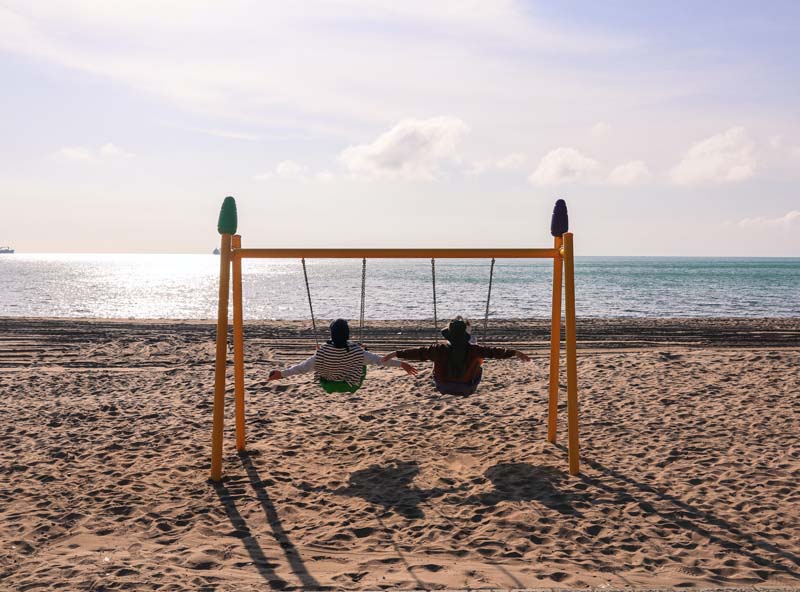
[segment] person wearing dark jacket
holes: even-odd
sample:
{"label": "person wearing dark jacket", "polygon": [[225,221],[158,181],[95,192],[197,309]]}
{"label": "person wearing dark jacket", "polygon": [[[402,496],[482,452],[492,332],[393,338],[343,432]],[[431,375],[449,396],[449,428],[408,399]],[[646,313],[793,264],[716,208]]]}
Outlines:
{"label": "person wearing dark jacket", "polygon": [[482,378],[482,359],[505,359],[516,358],[523,361],[530,361],[529,357],[520,351],[498,347],[486,347],[470,342],[471,337],[468,331],[468,323],[459,315],[441,333],[448,343],[412,349],[400,350],[384,356],[382,360],[385,363],[395,357],[406,360],[419,361],[430,361],[434,363],[433,376],[436,389],[443,394],[470,395],[475,392]]}

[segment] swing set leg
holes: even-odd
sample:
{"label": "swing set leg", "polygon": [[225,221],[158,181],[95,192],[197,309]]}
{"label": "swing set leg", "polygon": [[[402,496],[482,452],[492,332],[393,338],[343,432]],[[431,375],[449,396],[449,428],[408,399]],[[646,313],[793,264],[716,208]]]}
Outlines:
{"label": "swing set leg", "polygon": [[569,458],[569,470],[571,475],[578,475],[580,471],[578,420],[577,359],[576,332],[576,316],[575,303],[573,233],[565,233],[563,237],[564,241],[564,258],[566,326],[565,336],[566,340],[567,401]]}
{"label": "swing set leg", "polygon": [[220,481],[222,474],[222,461],[223,441],[227,351],[228,307],[230,283],[230,264],[232,236],[226,233],[221,235],[219,300],[216,342],[216,358],[215,369],[212,441],[211,476],[212,481]]}
{"label": "swing set leg", "polygon": [[554,259],[553,276],[553,288],[549,388],[548,423],[548,442],[555,443],[557,439],[557,428],[561,334],[562,276],[564,289],[567,392],[567,414],[569,471],[573,476],[580,473],[577,377],[576,314],[575,307],[573,233],[565,233],[555,239],[554,248],[562,254]]}
{"label": "swing set leg", "polygon": [[[234,367],[235,411],[236,441],[236,449],[240,452],[246,449],[245,427],[245,400],[244,377],[243,324],[242,279],[242,258],[236,255],[233,259],[233,286],[232,290],[233,296],[233,333]],[[237,249],[241,248],[241,235],[233,235],[233,247]]]}
{"label": "swing set leg", "polygon": [[[549,443],[556,443],[557,437],[557,426],[559,379],[561,340],[561,312],[562,290],[562,275],[563,263],[562,256],[554,257],[553,270],[553,288],[551,334],[550,366],[549,379],[548,439]],[[563,241],[561,236],[554,238],[554,248],[559,251]]]}

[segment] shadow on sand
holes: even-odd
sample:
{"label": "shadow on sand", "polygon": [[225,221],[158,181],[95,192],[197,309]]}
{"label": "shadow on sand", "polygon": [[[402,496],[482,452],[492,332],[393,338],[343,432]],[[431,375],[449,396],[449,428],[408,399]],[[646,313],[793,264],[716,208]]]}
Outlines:
{"label": "shadow on sand", "polygon": [[[675,496],[655,488],[619,471],[608,467],[594,460],[583,458],[582,462],[610,479],[601,479],[583,474],[578,477],[586,484],[613,495],[617,504],[636,502],[645,511],[701,536],[733,553],[744,556],[757,565],[797,578],[800,573],[776,562],[765,555],[769,554],[800,566],[800,557],[782,549],[758,536],[746,532],[734,524],[722,519],[708,511],[695,507]],[[560,444],[555,445],[566,453],[566,447]],[[663,508],[657,508],[653,503],[659,503]]]}
{"label": "shadow on sand", "polygon": [[270,526],[274,537],[282,549],[292,571],[300,581],[300,588],[320,590],[325,588],[309,572],[298,551],[287,535],[273,503],[253,461],[247,452],[243,452],[238,455],[247,475],[247,481],[233,476],[220,483],[213,484],[217,494],[235,531],[235,536],[241,539],[256,568],[269,587],[273,589],[293,588],[273,571],[278,564],[268,560],[258,541],[252,534],[246,522],[237,509],[236,500],[251,497],[245,488],[248,484],[255,493]]}
{"label": "shadow on sand", "polygon": [[367,468],[353,472],[350,476],[348,486],[333,491],[334,494],[361,498],[377,506],[383,507],[384,511],[393,511],[411,520],[424,518],[424,514],[419,507],[420,502],[460,490],[437,488],[427,490],[418,488],[411,484],[420,471],[418,463],[414,461],[391,460],[381,465],[373,465]]}
{"label": "shadow on sand", "polygon": [[563,471],[550,466],[535,466],[528,463],[503,463],[492,466],[485,471],[484,475],[492,484],[495,490],[475,496],[472,500],[486,505],[495,505],[502,501],[536,501],[547,507],[565,515],[581,516],[573,504],[574,494],[560,490],[559,485],[566,477]]}

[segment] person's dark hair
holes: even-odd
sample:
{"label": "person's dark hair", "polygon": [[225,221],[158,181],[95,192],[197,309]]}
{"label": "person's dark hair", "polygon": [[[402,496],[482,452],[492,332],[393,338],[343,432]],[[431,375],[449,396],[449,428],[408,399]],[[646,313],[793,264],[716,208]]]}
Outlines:
{"label": "person's dark hair", "polygon": [[443,337],[449,342],[448,363],[448,374],[452,377],[460,377],[467,371],[467,359],[470,336],[468,332],[468,324],[461,316],[457,316],[455,319],[451,320],[446,329],[442,330]]}
{"label": "person's dark hair", "polygon": [[348,342],[350,335],[350,330],[348,322],[345,320],[340,318],[333,321],[330,325],[331,340],[328,342],[338,348],[345,348],[349,350]]}

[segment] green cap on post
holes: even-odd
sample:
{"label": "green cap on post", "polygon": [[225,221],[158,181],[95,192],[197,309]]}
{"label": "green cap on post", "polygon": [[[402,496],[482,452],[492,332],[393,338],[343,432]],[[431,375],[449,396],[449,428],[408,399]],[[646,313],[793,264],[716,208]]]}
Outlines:
{"label": "green cap on post", "polygon": [[235,234],[237,230],[238,222],[236,203],[234,198],[229,196],[224,199],[220,212],[218,223],[218,232],[221,234]]}

